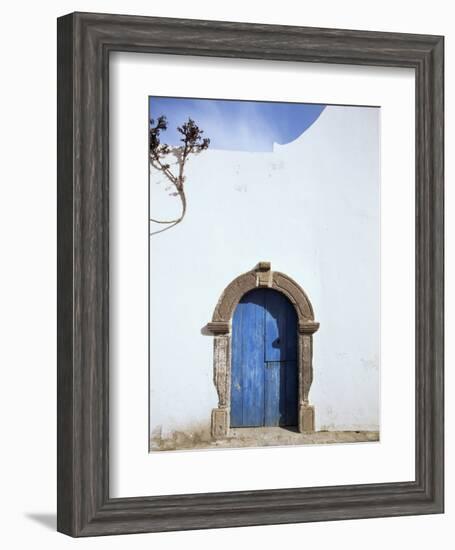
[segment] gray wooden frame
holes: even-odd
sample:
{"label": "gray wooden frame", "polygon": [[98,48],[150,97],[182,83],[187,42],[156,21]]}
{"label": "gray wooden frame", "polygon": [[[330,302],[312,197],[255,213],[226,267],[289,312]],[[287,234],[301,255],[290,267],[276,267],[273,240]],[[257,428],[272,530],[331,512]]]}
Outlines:
{"label": "gray wooden frame", "polygon": [[[74,13],[58,19],[58,531],[74,536],[81,536],[269,524],[434,513],[443,512],[443,102],[443,37],[435,36],[309,28],[111,15]],[[415,481],[360,485],[126,498],[109,498],[109,355],[109,255],[108,90],[109,52],[123,51],[382,66],[414,68],[416,81],[416,428]]]}

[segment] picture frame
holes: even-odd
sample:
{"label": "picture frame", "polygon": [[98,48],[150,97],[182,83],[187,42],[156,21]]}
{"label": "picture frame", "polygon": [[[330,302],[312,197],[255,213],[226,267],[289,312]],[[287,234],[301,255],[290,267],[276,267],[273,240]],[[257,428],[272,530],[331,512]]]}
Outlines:
{"label": "picture frame", "polygon": [[[444,214],[443,73],[444,37],[436,36],[132,16],[83,13],[73,13],[58,19],[58,335],[58,500],[57,530],[74,537],[179,530],[442,513],[444,508],[444,396],[443,386],[444,314]],[[390,67],[405,67],[415,69],[416,95],[415,164],[416,172],[416,265],[415,464],[416,480],[410,481],[370,484],[120,498],[110,498],[109,490],[109,56],[110,52],[118,51]]]}

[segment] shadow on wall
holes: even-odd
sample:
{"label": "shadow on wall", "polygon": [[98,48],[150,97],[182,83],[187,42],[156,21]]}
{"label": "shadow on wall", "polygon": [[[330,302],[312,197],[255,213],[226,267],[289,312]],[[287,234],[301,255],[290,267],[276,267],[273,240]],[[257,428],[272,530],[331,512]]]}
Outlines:
{"label": "shadow on wall", "polygon": [[208,328],[208,324],[207,324],[203,326],[200,331],[201,335],[208,336],[213,336],[213,332],[211,332]]}

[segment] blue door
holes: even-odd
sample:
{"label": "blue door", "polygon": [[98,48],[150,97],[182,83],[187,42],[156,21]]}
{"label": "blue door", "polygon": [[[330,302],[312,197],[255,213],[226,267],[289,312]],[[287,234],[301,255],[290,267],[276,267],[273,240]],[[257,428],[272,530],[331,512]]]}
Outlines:
{"label": "blue door", "polygon": [[237,306],[233,316],[232,337],[231,413],[231,427],[276,426],[292,426],[297,424],[297,317],[293,306],[285,296],[275,290],[267,289],[256,289],[245,294]]}

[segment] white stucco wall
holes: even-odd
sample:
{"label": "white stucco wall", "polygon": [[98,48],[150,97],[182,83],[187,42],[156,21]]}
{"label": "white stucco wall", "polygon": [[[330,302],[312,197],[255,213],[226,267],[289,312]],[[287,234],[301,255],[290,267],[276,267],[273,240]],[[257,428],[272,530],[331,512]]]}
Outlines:
{"label": "white stucco wall", "polygon": [[[270,261],[273,269],[286,273],[302,286],[311,300],[320,329],[314,336],[314,382],[309,396],[316,412],[316,429],[343,430],[379,429],[380,272],[380,200],[379,109],[329,106],[309,129],[294,142],[274,148],[271,153],[252,153],[209,149],[189,162],[186,186],[188,209],[184,222],[166,232],[151,237],[150,256],[150,292],[151,308],[150,331],[150,432],[161,430],[163,435],[178,430],[210,427],[210,410],[218,405],[213,381],[213,337],[201,334],[201,330],[210,319],[222,291],[233,278],[250,269],[259,261]],[[151,216],[164,220],[179,213],[179,200],[168,196],[158,174],[151,169]]]}

